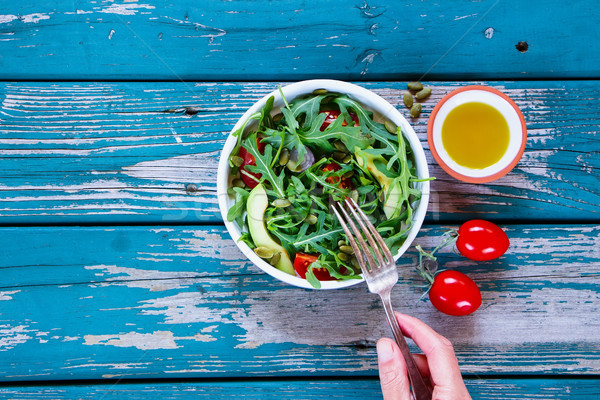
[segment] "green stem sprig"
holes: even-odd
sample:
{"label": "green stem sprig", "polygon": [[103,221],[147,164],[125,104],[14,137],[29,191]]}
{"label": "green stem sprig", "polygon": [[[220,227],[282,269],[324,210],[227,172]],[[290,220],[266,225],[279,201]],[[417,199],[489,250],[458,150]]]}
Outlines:
{"label": "green stem sprig", "polygon": [[417,268],[418,273],[426,280],[429,282],[429,288],[433,283],[436,275],[443,270],[438,270],[437,258],[434,254],[441,249],[447,246],[455,243],[458,237],[458,232],[455,230],[450,230],[445,232],[442,236],[443,239],[441,243],[430,252],[424,251],[420,245],[415,246],[419,254],[419,262]]}

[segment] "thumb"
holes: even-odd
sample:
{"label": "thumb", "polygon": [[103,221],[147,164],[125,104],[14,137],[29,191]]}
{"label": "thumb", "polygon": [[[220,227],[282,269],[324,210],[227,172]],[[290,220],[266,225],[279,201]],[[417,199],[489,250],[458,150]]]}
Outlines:
{"label": "thumb", "polygon": [[380,380],[384,400],[411,400],[409,381],[408,379],[406,365],[399,348],[393,340],[386,338],[382,338],[377,343],[378,364]]}

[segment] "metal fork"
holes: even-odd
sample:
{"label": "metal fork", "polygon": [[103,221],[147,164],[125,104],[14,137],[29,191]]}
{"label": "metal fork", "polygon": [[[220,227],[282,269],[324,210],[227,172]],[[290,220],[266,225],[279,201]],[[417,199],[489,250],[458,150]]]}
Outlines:
{"label": "metal fork", "polygon": [[[412,392],[415,400],[432,400],[432,390],[425,382],[418,369],[408,347],[393,311],[390,298],[391,290],[398,280],[398,274],[394,259],[389,249],[380,235],[364,213],[353,199],[345,198],[345,203],[359,226],[358,228],[346,210],[341,204],[334,202],[333,209],[342,227],[355,254],[367,283],[369,291],[380,296],[392,332],[406,362],[408,374],[412,388]],[[363,239],[363,234],[367,240]]]}

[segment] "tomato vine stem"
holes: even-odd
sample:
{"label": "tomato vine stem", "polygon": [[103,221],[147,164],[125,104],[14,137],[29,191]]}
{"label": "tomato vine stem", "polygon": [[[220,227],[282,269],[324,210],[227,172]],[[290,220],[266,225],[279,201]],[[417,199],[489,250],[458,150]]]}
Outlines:
{"label": "tomato vine stem", "polygon": [[[430,252],[424,251],[420,245],[415,246],[419,253],[419,262],[417,268],[417,270],[422,277],[429,282],[429,288],[433,283],[436,275],[444,270],[438,270],[437,258],[434,254],[441,249],[447,246],[455,243],[458,237],[458,232],[453,229],[445,232],[442,236],[443,239],[441,243]],[[424,262],[427,260],[431,260],[433,262]],[[434,263],[434,268],[429,267]]]}

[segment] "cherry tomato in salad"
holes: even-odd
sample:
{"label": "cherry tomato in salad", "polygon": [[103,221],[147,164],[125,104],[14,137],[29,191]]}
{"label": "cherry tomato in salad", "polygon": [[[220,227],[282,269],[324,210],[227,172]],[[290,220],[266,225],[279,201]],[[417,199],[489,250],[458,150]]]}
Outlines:
{"label": "cherry tomato in salad", "polygon": [[[295,270],[301,278],[306,279],[306,275],[308,266],[317,260],[319,256],[308,254],[300,253],[296,253],[294,261],[294,268]],[[334,280],[330,275],[326,268],[313,268],[313,272],[315,276],[319,281]]]}
{"label": "cherry tomato in salad", "polygon": [[[331,176],[326,178],[326,181],[331,184],[334,184],[340,182],[338,186],[342,189],[354,189],[354,186],[350,178],[346,178],[342,177],[343,178],[338,177]],[[332,171],[339,171],[341,168],[341,166],[333,161],[322,168],[322,170],[327,172]]]}
{"label": "cherry tomato in salad", "polygon": [[461,255],[476,261],[487,261],[495,259],[503,255],[509,247],[510,243],[506,234],[500,227],[495,224],[484,220],[476,219],[465,222],[458,230],[458,237],[456,242],[456,246]]}
{"label": "cherry tomato in salad", "polygon": [[[320,130],[323,131],[332,123],[334,122],[341,113],[339,110],[324,110],[320,112],[326,114],[326,118],[322,125],[321,124]],[[358,116],[352,112],[348,112],[351,118],[355,123],[354,127],[359,125],[359,123]],[[347,122],[343,120],[342,125],[343,126],[347,126]]]}
{"label": "cherry tomato in salad", "polygon": [[481,304],[482,300],[480,290],[473,280],[466,275],[460,272],[452,270],[445,270],[435,275],[433,283],[429,291],[429,298],[434,307],[443,313],[455,316],[462,316],[470,314],[476,311]]}
{"label": "cherry tomato in salad", "polygon": [[[255,157],[251,154],[244,148],[240,146],[238,156],[244,159],[243,163],[241,168],[245,171],[240,174],[243,181],[249,188],[253,189],[258,185],[258,181],[247,175],[251,175],[257,179],[261,178],[262,174],[258,173],[253,173],[246,170],[245,166],[247,165],[256,166],[256,162]],[[257,138],[257,146],[260,153],[263,155],[266,144],[260,142],[261,138]]]}

